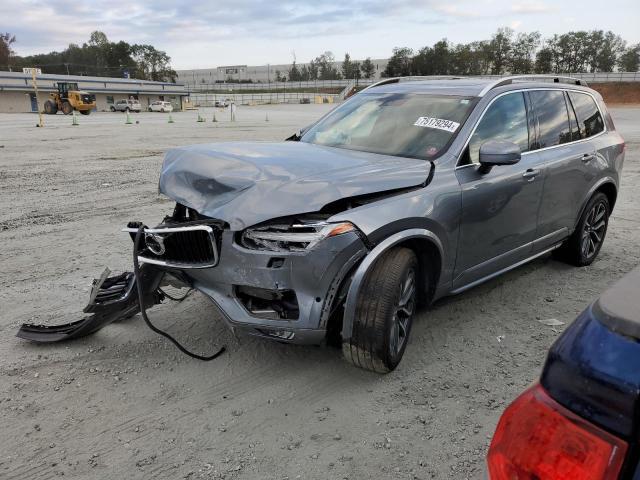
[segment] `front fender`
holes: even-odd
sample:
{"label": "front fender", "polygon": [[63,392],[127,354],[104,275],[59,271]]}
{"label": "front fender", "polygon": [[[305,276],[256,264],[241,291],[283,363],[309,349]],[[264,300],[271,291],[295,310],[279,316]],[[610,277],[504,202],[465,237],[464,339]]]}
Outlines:
{"label": "front fender", "polygon": [[410,239],[426,239],[435,244],[439,251],[441,258],[445,258],[442,243],[436,234],[429,230],[423,229],[415,228],[402,231],[394,234],[377,244],[359,265],[354,274],[348,291],[344,309],[342,332],[342,341],[347,341],[351,338],[355,316],[357,300],[363,282],[366,276],[378,258],[391,248],[400,243]]}

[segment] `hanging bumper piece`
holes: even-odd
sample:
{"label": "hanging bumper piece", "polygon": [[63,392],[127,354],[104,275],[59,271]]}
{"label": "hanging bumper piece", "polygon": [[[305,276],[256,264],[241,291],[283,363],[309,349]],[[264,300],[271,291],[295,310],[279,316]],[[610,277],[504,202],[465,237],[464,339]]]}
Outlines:
{"label": "hanging bumper piece", "polygon": [[[109,276],[110,272],[108,267],[99,278],[94,280],[88,305],[82,310],[89,316],[71,323],[50,326],[48,325],[23,324],[17,333],[17,337],[39,343],[51,343],[80,338],[94,333],[113,322],[126,319],[140,312],[140,304],[138,298],[136,275],[132,272],[125,272],[117,275]],[[140,268],[140,280],[142,288],[145,308],[149,308],[161,302],[164,298],[164,294],[159,287],[164,273],[152,265],[143,264]]]}

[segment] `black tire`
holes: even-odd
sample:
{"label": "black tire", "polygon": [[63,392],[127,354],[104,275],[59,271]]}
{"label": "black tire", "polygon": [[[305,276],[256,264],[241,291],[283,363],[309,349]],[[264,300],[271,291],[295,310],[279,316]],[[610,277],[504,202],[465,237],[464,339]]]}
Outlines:
{"label": "black tire", "polygon": [[62,104],[62,111],[64,115],[68,115],[72,114],[73,110],[73,108],[71,104],[67,101],[64,101]]}
{"label": "black tire", "polygon": [[111,112],[115,112],[116,110],[114,106],[111,106],[110,109]]}
{"label": "black tire", "polygon": [[80,114],[85,115],[90,115],[91,111],[92,110],[80,110]]}
{"label": "black tire", "polygon": [[56,114],[58,109],[56,104],[55,102],[51,100],[47,100],[44,105],[44,112],[47,114],[54,115]]}
{"label": "black tire", "polygon": [[591,264],[596,258],[604,242],[606,234],[610,212],[610,206],[608,198],[604,193],[599,192],[594,194],[587,204],[583,212],[575,230],[563,246],[556,250],[555,257],[575,266],[586,266]]}
{"label": "black tire", "polygon": [[399,247],[391,250],[378,259],[363,281],[357,302],[352,335],[350,339],[342,344],[343,354],[347,361],[361,368],[379,373],[387,373],[395,369],[401,360],[407,345],[417,302],[417,293],[419,266],[414,252],[407,248]]}

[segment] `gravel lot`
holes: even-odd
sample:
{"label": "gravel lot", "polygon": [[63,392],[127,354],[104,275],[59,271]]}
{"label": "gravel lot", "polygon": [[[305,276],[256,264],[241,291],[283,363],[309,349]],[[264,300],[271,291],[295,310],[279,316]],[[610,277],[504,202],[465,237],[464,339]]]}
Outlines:
{"label": "gravel lot", "polygon": [[148,329],[138,317],[108,327],[92,337],[67,344],[36,346],[14,337],[21,322],[61,323],[79,319],[92,281],[107,264],[114,270],[130,269],[131,241],[118,230],[134,218],[153,224],[173,209],[171,202],[157,195],[157,180],[164,150],[177,145],[239,139],[282,139],[328,110],[328,105],[239,107],[237,123],[228,122],[229,112],[217,112],[218,122],[196,123],[196,112],[175,113],[172,125],[163,114],[142,113],[132,116],[139,124],[125,125],[123,114],[102,113],[79,117],[80,126],[72,127],[70,116],[45,117],[46,128],[34,128],[37,117],[31,114],[0,114],[0,277],[0,411],[2,418],[0,477],[5,479],[98,478],[274,478],[457,478],[482,477],[486,449],[500,413],[516,394],[537,377],[547,349],[562,330],[539,322],[551,317],[568,323],[603,289],[640,262],[640,207],[636,193],[640,187],[640,108],[615,108],[612,114],[628,145],[622,188],[600,258],[589,268],[575,269],[546,257],[456,297],[445,299],[419,315],[403,363],[392,375],[380,376],[352,368],[333,349],[289,346],[246,337],[234,338],[223,326],[215,309],[201,294],[179,304],[168,303],[149,311],[152,319],[191,346],[205,352],[225,344],[229,351],[211,364],[189,359]]}

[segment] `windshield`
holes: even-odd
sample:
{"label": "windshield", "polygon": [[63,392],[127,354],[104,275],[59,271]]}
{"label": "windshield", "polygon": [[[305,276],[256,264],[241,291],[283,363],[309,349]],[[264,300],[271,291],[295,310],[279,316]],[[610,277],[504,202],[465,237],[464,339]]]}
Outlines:
{"label": "windshield", "polygon": [[302,136],[301,141],[321,145],[389,155],[425,159],[434,159],[444,152],[457,133],[469,114],[474,104],[473,98],[454,96],[440,96],[420,94],[374,94],[362,93],[353,97],[316,124]]}

